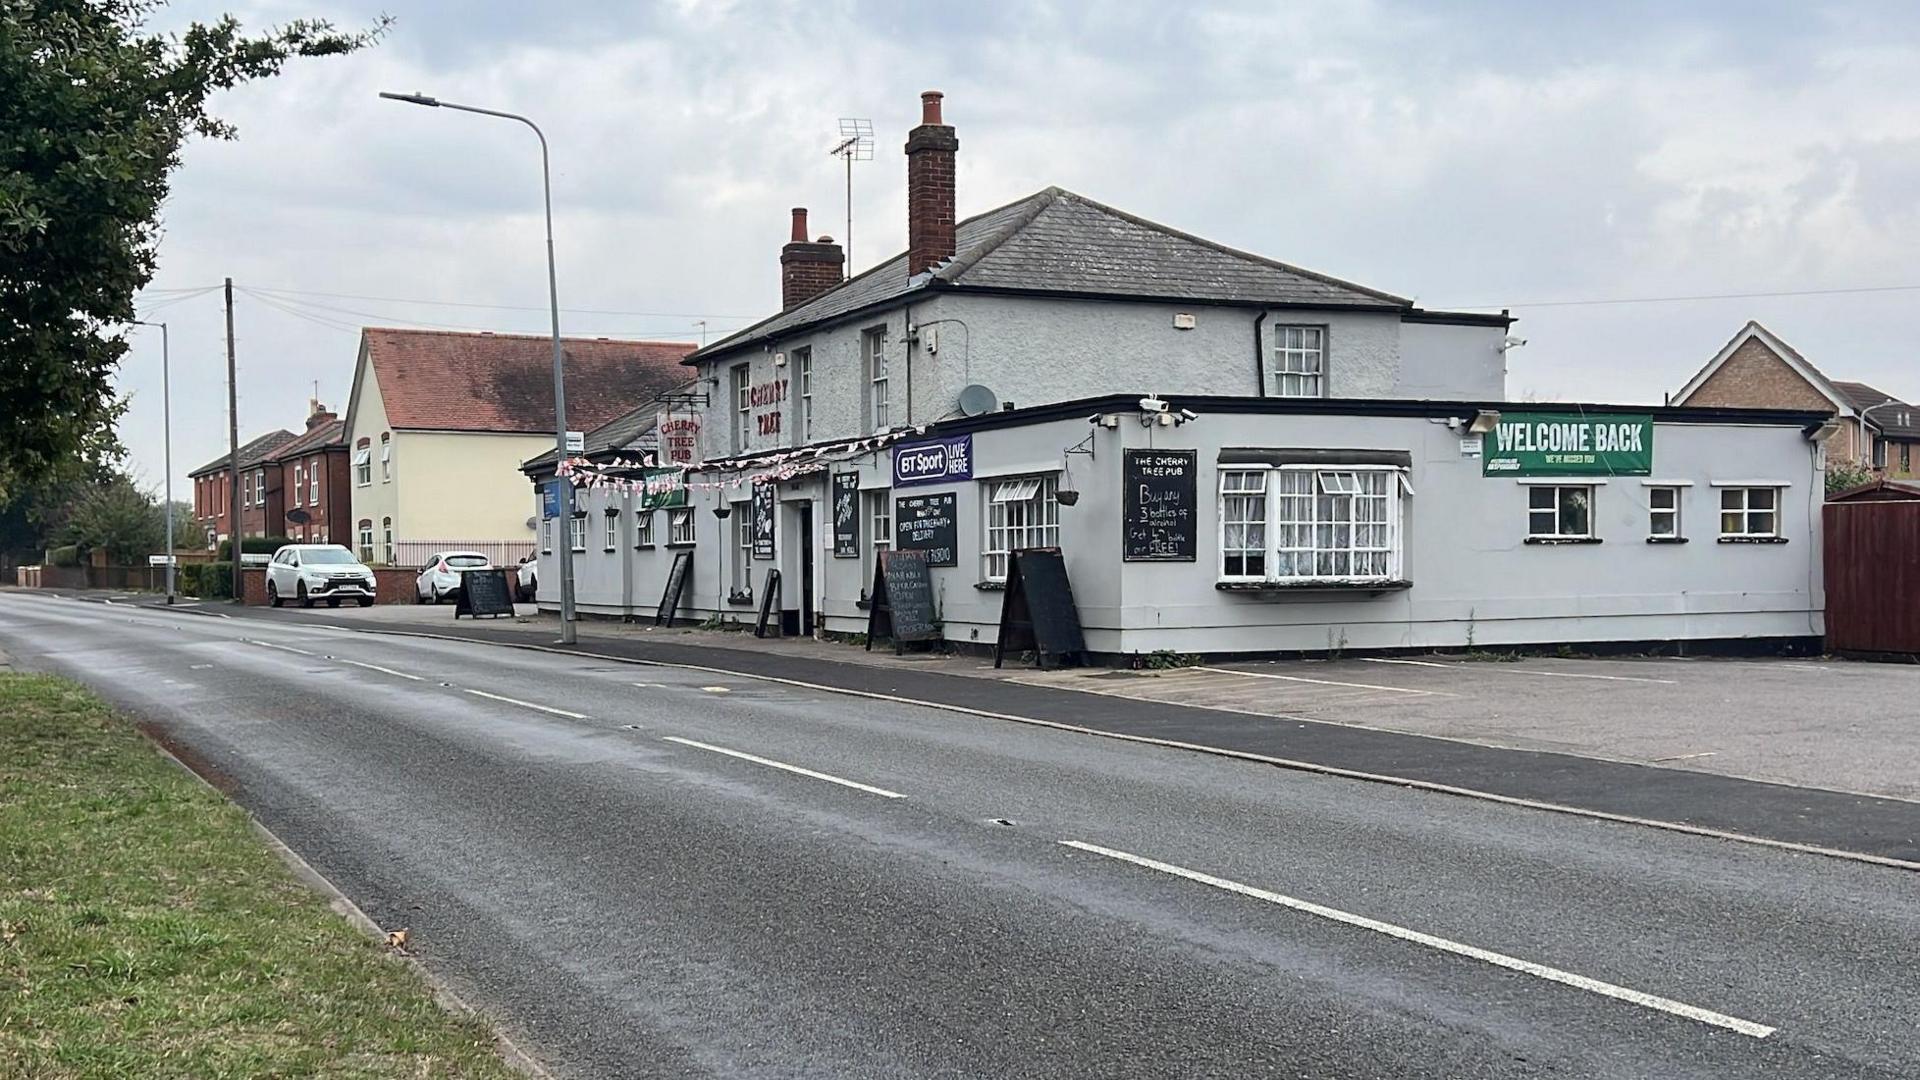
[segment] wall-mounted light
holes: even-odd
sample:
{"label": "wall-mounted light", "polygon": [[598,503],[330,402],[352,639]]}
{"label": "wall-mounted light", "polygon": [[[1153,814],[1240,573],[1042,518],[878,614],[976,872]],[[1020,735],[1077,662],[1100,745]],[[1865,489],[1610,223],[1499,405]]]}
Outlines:
{"label": "wall-mounted light", "polygon": [[775,367],[784,367],[787,363],[787,354],[783,351],[773,353],[773,363]]}
{"label": "wall-mounted light", "polygon": [[1823,444],[1840,431],[1840,425],[1837,421],[1830,420],[1806,431],[1806,437],[1815,444]]}
{"label": "wall-mounted light", "polygon": [[1499,424],[1501,417],[1500,412],[1493,410],[1479,410],[1476,414],[1467,428],[1468,435],[1483,435],[1493,430]]}

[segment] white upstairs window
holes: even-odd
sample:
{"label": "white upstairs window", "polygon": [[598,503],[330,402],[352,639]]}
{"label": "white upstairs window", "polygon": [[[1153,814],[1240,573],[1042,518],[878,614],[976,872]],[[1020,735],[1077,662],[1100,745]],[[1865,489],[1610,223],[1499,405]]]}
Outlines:
{"label": "white upstairs window", "polygon": [[1314,326],[1283,325],[1272,328],[1273,341],[1268,376],[1268,395],[1275,397],[1300,398],[1316,398],[1325,396],[1324,383],[1326,331],[1324,327]]}

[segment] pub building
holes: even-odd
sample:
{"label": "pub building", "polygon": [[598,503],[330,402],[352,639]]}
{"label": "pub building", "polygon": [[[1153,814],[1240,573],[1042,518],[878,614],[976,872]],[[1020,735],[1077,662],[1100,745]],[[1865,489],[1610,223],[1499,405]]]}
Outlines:
{"label": "pub building", "polygon": [[1505,402],[1508,316],[1424,310],[1399,297],[1235,250],[1053,188],[962,221],[953,220],[956,137],[932,92],[908,141],[908,251],[844,281],[840,247],[807,231],[803,209],[780,256],[783,311],[689,355],[692,461],[667,470],[632,447],[608,446],[563,464],[529,462],[546,548],[566,535],[576,551],[576,602],[583,615],[654,619],[672,577],[674,622],[770,620],[789,633],[864,634],[880,553],[914,549],[929,562],[937,631],[948,643],[985,648],[994,644],[1013,551],[1059,548],[1088,651],[1105,660],[1164,651],[1206,655],[1575,643],[1741,641],[1758,647],[1803,645],[1822,634],[1818,533],[1826,414],[1761,410]]}

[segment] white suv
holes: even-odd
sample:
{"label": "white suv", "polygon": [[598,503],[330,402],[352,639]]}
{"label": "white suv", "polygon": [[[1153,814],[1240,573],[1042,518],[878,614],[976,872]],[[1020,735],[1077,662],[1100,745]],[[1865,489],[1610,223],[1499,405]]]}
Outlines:
{"label": "white suv", "polygon": [[355,599],[363,608],[375,603],[376,591],[373,571],[360,562],[347,548],[339,545],[286,545],[277,550],[267,568],[267,595],[270,606],[278,607],[288,599],[295,599],[304,607],[312,607],[316,600],[325,600],[329,607],[338,607],[343,599]]}

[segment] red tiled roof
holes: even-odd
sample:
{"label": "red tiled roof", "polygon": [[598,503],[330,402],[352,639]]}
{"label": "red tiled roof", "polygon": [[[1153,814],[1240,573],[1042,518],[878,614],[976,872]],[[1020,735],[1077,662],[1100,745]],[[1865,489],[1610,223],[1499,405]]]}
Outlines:
{"label": "red tiled roof", "polygon": [[[377,377],[389,424],[392,428],[550,434],[554,429],[551,338],[543,336],[371,328],[363,329],[363,340]],[[585,431],[595,428],[686,380],[679,362],[696,348],[692,343],[615,340],[600,338],[563,338],[569,429]]]}
{"label": "red tiled roof", "polygon": [[270,460],[282,461],[332,445],[345,445],[345,422],[337,419],[321,424],[273,450]]}

